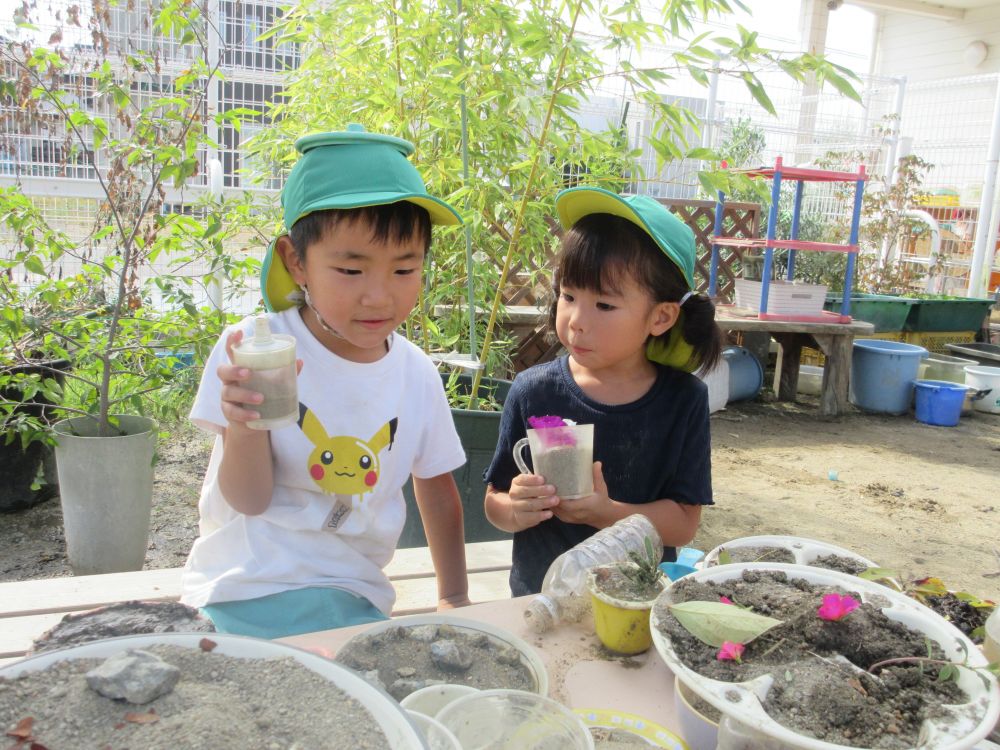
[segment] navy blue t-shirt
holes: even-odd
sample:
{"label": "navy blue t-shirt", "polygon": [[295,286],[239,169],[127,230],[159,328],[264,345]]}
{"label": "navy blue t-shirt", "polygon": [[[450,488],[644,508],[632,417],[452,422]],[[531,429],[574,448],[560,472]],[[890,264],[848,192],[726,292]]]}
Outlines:
{"label": "navy blue t-shirt", "polygon": [[[527,433],[529,416],[556,415],[580,424],[594,424],[594,461],[601,461],[610,498],[619,502],[642,504],[666,498],[685,504],[712,505],[709,414],[707,388],[696,376],[657,364],[657,378],[650,390],[635,402],[610,406],[588,398],[574,380],[565,357],[529,368],[515,377],[503,407],[498,445],[492,463],[484,473],[484,480],[500,491],[509,491],[513,478],[520,473],[512,457],[512,446]],[[510,581],[513,596],[539,592],[544,576],[555,557],[597,532],[593,526],[567,523],[553,517],[531,528],[515,533]],[[665,548],[664,560],[675,560],[675,548]]]}

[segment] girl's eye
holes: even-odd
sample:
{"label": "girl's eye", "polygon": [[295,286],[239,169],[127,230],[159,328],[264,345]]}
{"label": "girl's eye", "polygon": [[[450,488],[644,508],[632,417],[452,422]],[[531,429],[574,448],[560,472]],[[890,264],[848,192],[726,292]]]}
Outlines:
{"label": "girl's eye", "polygon": [[397,275],[406,276],[416,273],[417,269],[409,268],[404,269],[397,269],[395,272]]}
{"label": "girl's eye", "polygon": [[360,275],[361,273],[360,269],[340,268],[334,269],[339,273],[345,275],[353,276],[354,275]]}
{"label": "girl's eye", "polygon": [[568,302],[572,302],[574,299],[572,295],[568,293],[564,292],[563,292],[561,293],[560,294],[560,298]]}
{"label": "girl's eye", "polygon": [[599,310],[606,311],[610,311],[615,309],[615,306],[609,303],[599,302],[595,305]]}

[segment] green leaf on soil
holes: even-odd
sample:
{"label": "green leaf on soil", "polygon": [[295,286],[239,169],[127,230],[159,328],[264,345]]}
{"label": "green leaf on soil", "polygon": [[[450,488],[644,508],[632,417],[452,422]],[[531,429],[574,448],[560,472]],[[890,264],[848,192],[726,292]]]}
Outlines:
{"label": "green leaf on soil", "polygon": [[748,643],[783,621],[755,613],[749,610],[717,602],[703,601],[691,601],[678,604],[669,605],[669,609],[685,629],[700,640],[710,646],[719,647],[726,641],[742,644]]}

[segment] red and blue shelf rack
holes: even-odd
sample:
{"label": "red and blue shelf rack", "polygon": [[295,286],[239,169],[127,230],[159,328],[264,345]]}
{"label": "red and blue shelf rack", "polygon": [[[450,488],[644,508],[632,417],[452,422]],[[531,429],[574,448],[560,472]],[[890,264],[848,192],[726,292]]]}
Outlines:
{"label": "red and blue shelf rack", "polygon": [[[850,304],[853,278],[858,245],[861,210],[865,183],[868,178],[863,164],[856,172],[849,172],[797,167],[785,167],[778,156],[774,167],[746,170],[745,175],[772,180],[771,201],[768,218],[767,234],[766,238],[735,238],[722,235],[725,204],[725,195],[719,190],[715,210],[709,285],[709,294],[713,297],[717,294],[719,248],[723,246],[741,249],[764,248],[765,252],[758,317],[764,320],[780,320],[828,323],[851,323]],[[819,315],[785,315],[768,313],[768,299],[774,262],[773,253],[777,249],[788,249],[786,281],[793,281],[796,254],[801,251],[842,252],[847,254],[843,299],[840,312],[824,311]],[[798,235],[804,184],[808,182],[854,182],[855,188],[849,240],[847,244],[829,243],[800,240]],[[792,219],[789,239],[777,239],[775,235],[777,224],[782,181],[795,181],[795,192]]]}

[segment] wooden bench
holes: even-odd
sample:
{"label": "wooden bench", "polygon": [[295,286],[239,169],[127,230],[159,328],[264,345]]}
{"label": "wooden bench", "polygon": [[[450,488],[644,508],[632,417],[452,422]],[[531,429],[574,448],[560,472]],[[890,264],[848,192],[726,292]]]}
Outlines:
{"label": "wooden bench", "polygon": [[825,362],[820,402],[821,414],[828,416],[838,416],[848,409],[849,382],[854,336],[873,334],[875,328],[871,323],[860,321],[848,323],[820,323],[761,320],[755,317],[737,316],[721,305],[717,310],[717,322],[722,330],[769,334],[780,346],[775,378],[774,392],[779,400],[794,401],[797,393],[802,346],[816,346],[825,354]]}
{"label": "wooden bench", "polygon": [[[58,623],[66,614],[83,612],[102,606],[130,600],[175,601],[180,597],[182,568],[173,568],[99,575],[57,578],[0,583],[0,665],[23,658],[34,639]],[[393,616],[435,611],[437,602],[437,585],[428,547],[398,549],[386,570],[398,594]],[[509,598],[508,574],[511,566],[512,540],[466,544],[470,599],[475,602]]]}

